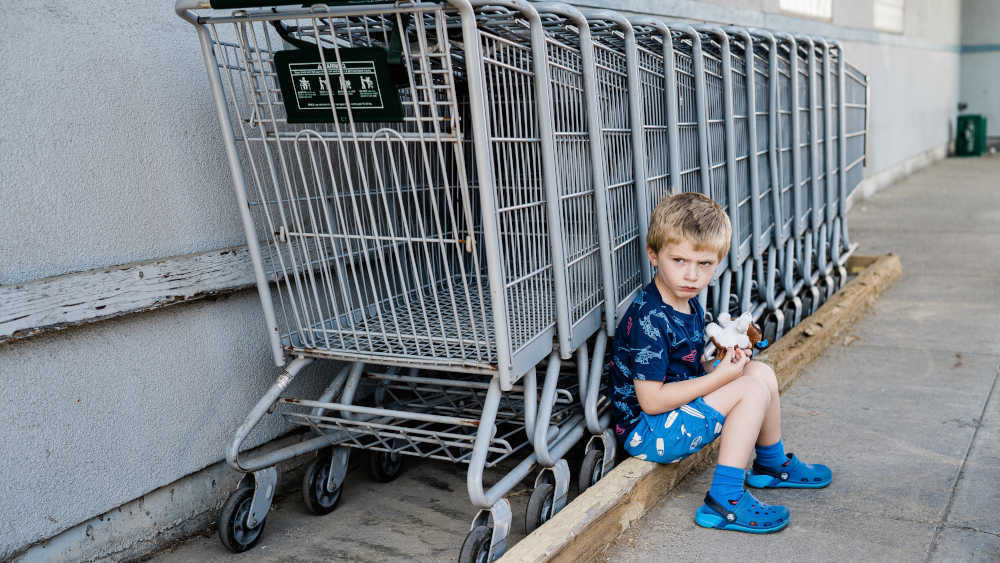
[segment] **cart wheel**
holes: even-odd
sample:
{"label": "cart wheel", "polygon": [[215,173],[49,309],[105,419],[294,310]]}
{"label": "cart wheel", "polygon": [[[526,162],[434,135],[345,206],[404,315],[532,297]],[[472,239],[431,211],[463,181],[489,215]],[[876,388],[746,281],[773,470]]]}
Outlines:
{"label": "cart wheel", "polygon": [[789,303],[783,306],[782,312],[784,313],[784,324],[782,332],[785,334],[789,332],[794,326],[795,316],[795,310],[793,304]]}
{"label": "cart wheel", "polygon": [[489,556],[490,542],[493,530],[489,527],[484,525],[480,525],[473,528],[467,535],[462,545],[458,561],[461,563],[487,563]]}
{"label": "cart wheel", "polygon": [[401,472],[403,462],[402,455],[397,452],[391,452],[373,451],[369,453],[368,462],[368,471],[370,476],[374,481],[381,482],[389,482],[395,479]]}
{"label": "cart wheel", "polygon": [[259,540],[266,521],[266,517],[259,522],[256,527],[251,528],[247,526],[254,489],[251,485],[239,488],[231,494],[223,506],[219,516],[218,525],[219,536],[223,545],[232,552],[239,553],[250,549],[256,545]]}
{"label": "cart wheel", "polygon": [[803,318],[806,317],[812,313],[813,303],[813,298],[811,293],[807,291],[802,297],[802,314]]}
{"label": "cart wheel", "polygon": [[320,455],[309,466],[303,477],[302,490],[303,498],[306,509],[312,514],[323,515],[330,513],[335,509],[341,495],[342,489],[341,484],[338,484],[336,490],[332,492],[327,491],[326,484],[331,467],[330,455]]}
{"label": "cart wheel", "polygon": [[542,483],[535,487],[529,499],[526,511],[525,524],[526,533],[530,533],[546,522],[553,515],[552,510],[554,498],[554,485],[550,483]]}
{"label": "cart wheel", "polygon": [[762,327],[762,339],[768,344],[774,343],[777,339],[777,334],[779,327],[779,323],[778,321],[779,313],[782,318],[782,325],[783,323],[784,312],[775,310],[769,313],[766,317]]}
{"label": "cart wheel", "polygon": [[597,482],[603,475],[603,451],[595,448],[587,452],[581,464],[578,480],[578,489],[581,494],[588,488]]}

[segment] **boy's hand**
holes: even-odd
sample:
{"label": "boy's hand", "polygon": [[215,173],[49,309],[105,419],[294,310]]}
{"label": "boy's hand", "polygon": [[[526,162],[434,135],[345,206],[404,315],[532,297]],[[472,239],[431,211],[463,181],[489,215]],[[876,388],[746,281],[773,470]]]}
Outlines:
{"label": "boy's hand", "polygon": [[734,346],[728,350],[725,356],[713,371],[720,373],[727,382],[732,381],[739,377],[742,373],[744,368],[749,361],[750,357],[744,350]]}

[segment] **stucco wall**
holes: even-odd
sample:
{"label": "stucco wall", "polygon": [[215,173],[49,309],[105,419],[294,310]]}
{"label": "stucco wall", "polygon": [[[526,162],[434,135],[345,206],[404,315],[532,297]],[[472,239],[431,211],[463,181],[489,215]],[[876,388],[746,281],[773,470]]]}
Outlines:
{"label": "stucco wall", "polygon": [[21,2],[6,6],[0,43],[5,59],[0,91],[5,107],[0,116],[0,163],[4,212],[0,227],[0,284],[16,283],[79,270],[236,245],[244,243],[221,146],[221,133],[211,103],[197,38],[191,26],[174,15],[172,2],[139,3],[110,0],[86,3],[58,0],[44,6]]}
{"label": "stucco wall", "polygon": [[[174,15],[171,1],[148,4],[113,0],[85,3],[54,0],[36,8],[24,3],[8,6],[0,42],[5,58],[0,94],[6,105],[0,117],[0,285],[96,267],[207,250],[244,243],[199,47],[193,29]],[[271,363],[256,292],[244,292],[226,299],[207,301],[0,345],[0,372],[4,380],[0,472],[7,479],[0,503],[0,558],[220,460],[233,431],[278,372]],[[907,1],[907,31],[902,35],[872,33],[870,6],[861,0],[837,2],[832,23],[804,20],[776,13],[777,0],[720,0],[710,3],[675,0],[592,0],[589,5],[824,35],[843,40],[849,60],[873,78],[869,175],[947,141],[958,95],[958,2]],[[303,395],[315,394],[321,378],[312,369],[299,376]],[[256,441],[275,435],[278,430],[270,421]]]}
{"label": "stucco wall", "polygon": [[[272,363],[256,292],[243,292],[229,298],[188,305],[0,346],[0,372],[4,377],[4,405],[0,412],[0,452],[0,473],[7,481],[0,503],[0,512],[10,516],[0,521],[0,561],[30,543],[43,539],[220,460],[237,427],[278,373]],[[287,393],[316,397],[323,374],[336,367],[330,362],[304,370]],[[275,417],[266,417],[248,444],[257,444],[276,435],[280,429]]]}
{"label": "stucco wall", "polygon": [[869,158],[865,173],[867,177],[891,167],[918,153],[938,147],[949,141],[954,129],[958,91],[959,56],[956,52],[931,49],[916,49],[867,43],[849,42],[844,44],[848,60],[869,75],[871,84]]}

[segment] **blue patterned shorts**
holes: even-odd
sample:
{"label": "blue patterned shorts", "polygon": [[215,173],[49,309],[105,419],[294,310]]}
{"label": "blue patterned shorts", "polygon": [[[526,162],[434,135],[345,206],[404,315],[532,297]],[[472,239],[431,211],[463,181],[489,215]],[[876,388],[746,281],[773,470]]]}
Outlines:
{"label": "blue patterned shorts", "polygon": [[725,417],[699,397],[693,401],[674,410],[655,415],[650,415],[643,412],[637,425],[625,438],[624,448],[629,455],[637,458],[664,464],[677,462],[698,451],[711,442],[721,433]]}

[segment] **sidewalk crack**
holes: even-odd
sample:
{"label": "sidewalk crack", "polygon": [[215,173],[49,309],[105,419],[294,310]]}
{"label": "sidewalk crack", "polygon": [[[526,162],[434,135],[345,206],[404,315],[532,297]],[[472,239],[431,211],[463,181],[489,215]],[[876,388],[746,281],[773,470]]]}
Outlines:
{"label": "sidewalk crack", "polygon": [[925,558],[925,563],[929,563],[937,549],[941,533],[945,527],[949,527],[946,523],[950,515],[953,505],[958,486],[963,479],[968,459],[973,449],[989,405],[994,395],[1000,375],[1000,366],[996,366],[992,384],[984,402],[971,440],[964,456],[958,473],[952,485],[950,496],[943,515],[937,525]]}
{"label": "sidewalk crack", "polygon": [[996,532],[987,530],[980,529],[975,527],[962,525],[951,525],[947,524],[943,527],[950,529],[971,531],[975,532],[989,535],[1000,538],[1000,532]]}

